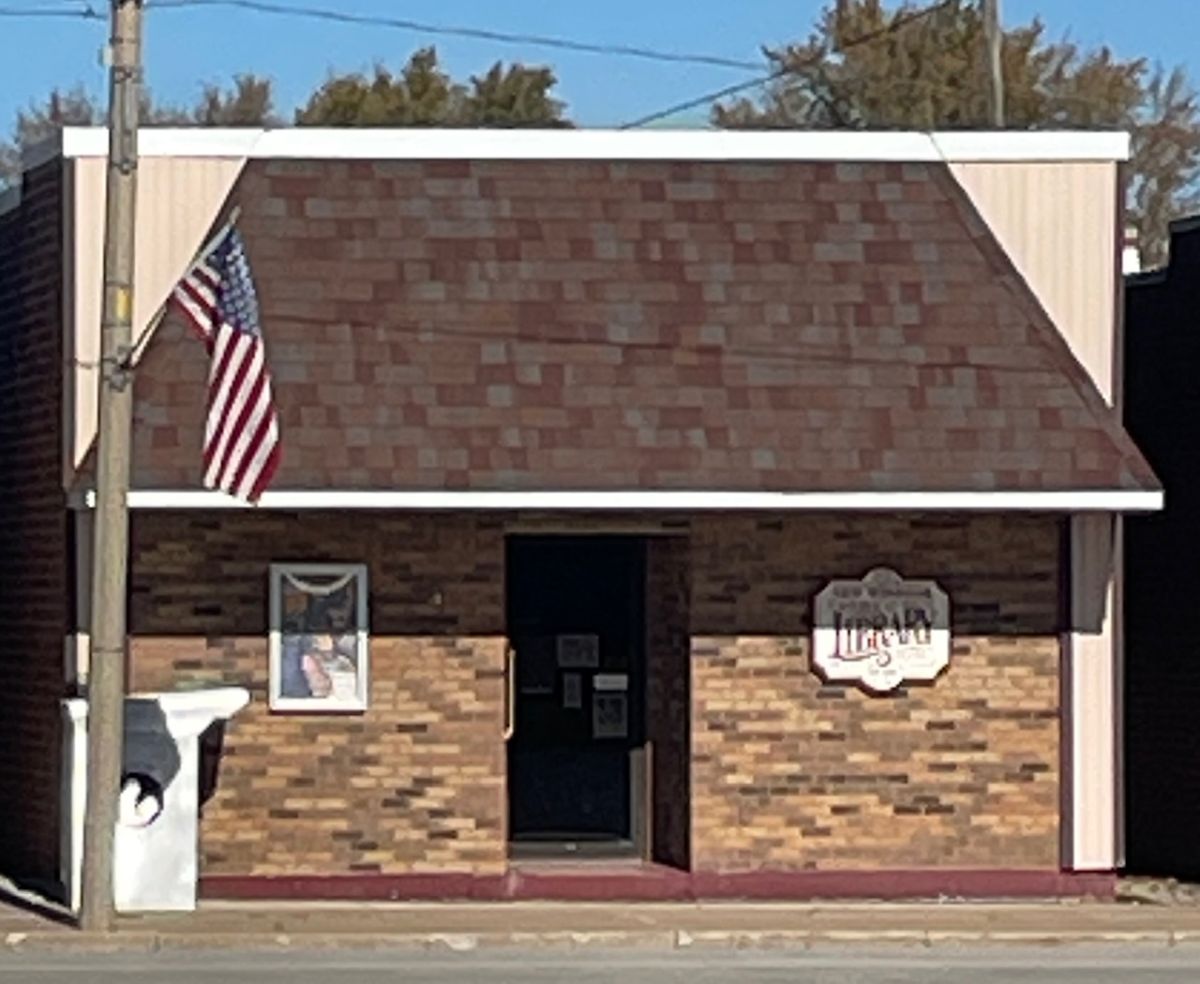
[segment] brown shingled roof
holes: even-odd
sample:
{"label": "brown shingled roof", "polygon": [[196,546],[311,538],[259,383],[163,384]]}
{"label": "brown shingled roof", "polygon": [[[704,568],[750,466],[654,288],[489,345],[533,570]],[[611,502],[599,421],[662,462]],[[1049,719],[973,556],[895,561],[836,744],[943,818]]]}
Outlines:
{"label": "brown shingled roof", "polygon": [[[1157,489],[1155,477],[948,171],[942,164],[575,162],[251,161],[233,193],[258,285],[284,434],[284,457],[276,488],[543,490],[1004,491]],[[135,488],[197,488],[206,363],[200,346],[168,318],[143,361],[136,384]]]}

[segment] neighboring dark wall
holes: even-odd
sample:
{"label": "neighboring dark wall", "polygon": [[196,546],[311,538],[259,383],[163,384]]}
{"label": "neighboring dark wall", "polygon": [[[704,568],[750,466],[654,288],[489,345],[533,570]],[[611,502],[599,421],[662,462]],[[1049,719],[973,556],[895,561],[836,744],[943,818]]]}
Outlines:
{"label": "neighboring dark wall", "polygon": [[1125,362],[1125,425],[1164,484],[1166,507],[1161,514],[1129,517],[1125,523],[1126,753],[1127,867],[1133,872],[1200,877],[1200,747],[1197,737],[1197,714],[1200,703],[1200,555],[1196,549],[1200,541],[1200,230],[1173,234],[1170,268],[1162,278],[1134,277],[1127,286]]}
{"label": "neighboring dark wall", "polygon": [[5,562],[0,594],[0,738],[0,872],[19,879],[56,880],[58,857],[60,723],[59,700],[64,694],[62,664],[67,605],[68,526],[61,480],[63,345],[63,162],[57,159],[25,175],[21,205],[0,217],[0,478],[5,514],[0,530],[0,554]]}
{"label": "neighboring dark wall", "polygon": [[682,869],[690,868],[691,668],[689,632],[691,579],[689,539],[684,536],[650,538],[647,543],[647,736],[651,745],[652,795],[651,812],[653,860]]}

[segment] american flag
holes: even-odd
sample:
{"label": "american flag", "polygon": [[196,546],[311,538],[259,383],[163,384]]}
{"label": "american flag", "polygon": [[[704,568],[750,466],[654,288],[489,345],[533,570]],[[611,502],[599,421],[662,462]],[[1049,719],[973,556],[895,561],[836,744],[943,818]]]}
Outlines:
{"label": "american flag", "polygon": [[177,285],[171,298],[197,332],[209,352],[210,364],[204,448],[204,485],[255,503],[272,480],[280,459],[280,432],[259,318],[258,301],[243,241],[234,227],[229,224]]}

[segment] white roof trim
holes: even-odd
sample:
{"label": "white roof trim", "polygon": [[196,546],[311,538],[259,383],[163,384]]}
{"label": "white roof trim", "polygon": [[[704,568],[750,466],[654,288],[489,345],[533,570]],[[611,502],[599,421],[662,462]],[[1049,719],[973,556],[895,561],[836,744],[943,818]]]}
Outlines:
{"label": "white roof trim", "polygon": [[946,160],[957,163],[986,162],[1088,161],[1128,161],[1131,153],[1131,139],[1129,133],[1113,131],[963,131],[932,133],[930,138]]}
{"label": "white roof trim", "polygon": [[17,183],[7,188],[0,191],[0,216],[19,207],[22,199],[22,191],[19,179]]}
{"label": "white roof trim", "polygon": [[1191,215],[1185,217],[1173,220],[1169,224],[1169,229],[1171,233],[1185,233],[1194,231],[1200,227],[1200,215]]}
{"label": "white roof trim", "polygon": [[[130,509],[222,509],[255,508],[282,510],[334,509],[383,509],[421,511],[450,510],[557,510],[582,511],[645,510],[703,511],[721,510],[776,511],[965,511],[1122,512],[1155,511],[1163,509],[1162,491],[1094,490],[1047,492],[748,492],[714,491],[348,491],[267,491],[256,508],[216,491],[134,490],[127,495]],[[88,491],[79,505],[94,508],[94,492]]]}
{"label": "white roof trim", "polygon": [[[1122,161],[1129,157],[1129,135],[1121,132],[1061,131],[986,131],[943,133],[884,131],[786,131],[530,129],[298,128],[273,129],[145,128],[139,133],[139,154],[146,156],[306,159],[415,159],[513,160],[528,159],[774,161],[796,160],[929,162],[1014,161]],[[104,157],[107,152],[107,131],[103,128],[68,128],[26,156],[26,167],[60,153],[65,157]]]}

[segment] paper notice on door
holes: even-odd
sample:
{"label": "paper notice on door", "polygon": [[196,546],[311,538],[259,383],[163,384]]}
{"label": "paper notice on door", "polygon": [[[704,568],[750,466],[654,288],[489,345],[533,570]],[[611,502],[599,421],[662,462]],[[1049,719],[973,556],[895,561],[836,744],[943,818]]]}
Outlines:
{"label": "paper notice on door", "polygon": [[554,649],[555,637],[550,635],[542,636],[531,635],[522,637],[513,644],[517,655],[516,662],[520,693],[524,695],[554,696],[556,676]]}
{"label": "paper notice on door", "polygon": [[599,666],[599,637],[595,635],[559,635],[556,639],[556,653],[558,666],[565,669],[584,668],[594,669]]}
{"label": "paper notice on door", "polygon": [[593,738],[627,738],[628,730],[627,700],[625,693],[594,692],[593,697]]}
{"label": "paper notice on door", "polygon": [[567,709],[582,709],[582,679],[579,673],[564,673],[562,679],[562,708]]}

